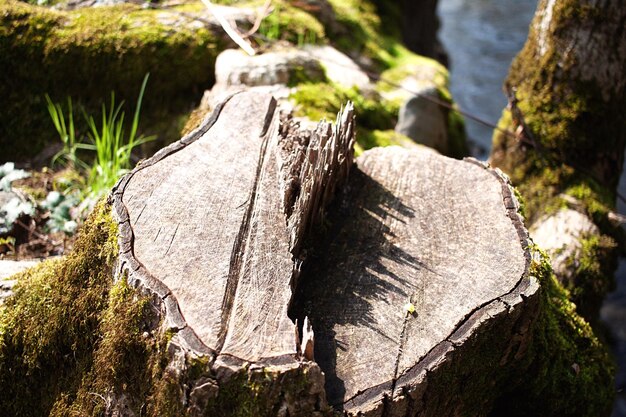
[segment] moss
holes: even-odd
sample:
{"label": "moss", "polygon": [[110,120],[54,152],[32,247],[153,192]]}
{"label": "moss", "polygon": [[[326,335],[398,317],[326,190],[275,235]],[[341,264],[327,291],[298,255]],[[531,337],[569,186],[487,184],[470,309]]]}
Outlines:
{"label": "moss", "polygon": [[[165,364],[166,337],[151,334],[157,314],[151,305],[149,297],[141,296],[122,279],[110,289],[107,309],[103,312],[99,329],[100,339],[93,354],[93,365],[89,373],[84,375],[81,386],[70,402],[66,396],[56,402],[51,415],[103,415],[107,409],[109,401],[114,407],[123,408],[139,415],[146,403],[152,406],[152,398],[158,390],[152,385],[159,384]],[[158,412],[148,415],[177,415]]]}
{"label": "moss", "polygon": [[164,114],[175,118],[192,107],[204,88],[212,83],[214,62],[220,46],[215,36],[202,26],[186,25],[186,21],[177,14],[168,11],[148,10],[129,4],[64,12],[47,9],[12,0],[0,2],[0,64],[5,75],[0,83],[0,93],[4,98],[3,103],[12,103],[0,113],[0,145],[7,152],[2,156],[7,159],[22,159],[35,154],[48,142],[55,139],[55,132],[46,110],[43,94],[48,93],[56,102],[71,96],[91,113],[98,112],[101,101],[113,91],[127,102],[133,103],[144,75],[150,71],[151,76],[144,100],[142,126],[149,126],[152,121],[162,120]]}
{"label": "moss", "polygon": [[396,104],[382,100],[379,96],[365,97],[357,87],[347,88],[331,83],[311,83],[300,85],[297,90],[289,97],[299,105],[296,110],[296,115],[308,117],[312,120],[319,120],[323,118],[333,121],[339,109],[348,101],[353,101],[358,125],[368,129],[386,130],[394,127],[399,108]]}
{"label": "moss", "polygon": [[518,202],[519,206],[517,212],[524,218],[526,218],[526,205],[525,200],[517,188],[513,187],[514,194]]}
{"label": "moss", "polygon": [[613,380],[614,365],[605,346],[598,341],[591,327],[576,311],[576,307],[569,299],[568,291],[564,289],[553,274],[546,254],[535,248],[530,271],[531,275],[537,277],[541,286],[539,316],[532,329],[533,339],[527,358],[527,367],[518,382],[511,384],[511,391],[500,399],[492,416],[521,416],[534,415],[566,417],[571,416],[579,417],[609,415],[614,395]]}
{"label": "moss", "polygon": [[76,242],[74,251],[62,260],[52,260],[44,262],[18,276],[14,295],[7,300],[0,313],[0,384],[3,388],[0,392],[0,408],[9,415],[36,416],[47,415],[57,398],[71,397],[79,388],[83,376],[93,365],[93,351],[99,341],[98,330],[102,312],[107,306],[108,289],[111,284],[112,263],[117,252],[116,227],[110,216],[108,208],[100,202],[85,225]]}
{"label": "moss", "polygon": [[[284,0],[273,1],[274,11],[264,19],[259,29],[259,33],[272,40],[282,40],[287,41],[295,45],[312,44],[323,42],[326,36],[324,27],[315,17],[301,8],[292,5],[292,3]],[[264,2],[258,2],[259,7]]]}
{"label": "moss", "polygon": [[[403,46],[399,44],[392,44],[390,51],[391,58],[390,67],[381,73],[381,80],[377,85],[377,90],[382,92],[394,90],[397,85],[409,77],[417,77],[421,74],[424,74],[424,82],[430,85],[434,84],[437,88],[441,89],[445,98],[452,99],[448,90],[449,74],[448,70],[440,63],[433,59],[414,54]],[[389,82],[383,81],[388,80]]]}
{"label": "moss", "polygon": [[[598,299],[609,287],[617,250],[614,240],[619,240],[620,234],[609,221],[608,214],[615,206],[615,188],[618,182],[626,135],[626,118],[622,109],[626,106],[626,97],[615,90],[603,96],[606,86],[597,80],[602,77],[583,80],[580,70],[582,63],[576,61],[577,51],[570,49],[572,32],[588,27],[607,27],[612,17],[606,14],[607,7],[584,5],[570,0],[555,3],[546,40],[540,44],[537,24],[532,24],[526,45],[513,62],[506,84],[511,91],[515,91],[518,111],[513,115],[505,110],[499,124],[500,128],[517,134],[510,135],[495,131],[491,161],[509,174],[527,201],[527,216],[531,224],[543,215],[552,213],[570,204],[571,196],[578,200],[576,209],[584,211],[600,229],[601,233],[590,242],[586,238],[581,241],[583,248],[582,258],[569,260],[575,268],[575,276],[567,284],[571,290],[570,295],[587,318],[597,317]],[[599,35],[607,41],[605,50],[610,51],[612,39],[600,30]],[[537,13],[535,23],[545,15]],[[580,43],[575,48],[588,47]]]}
{"label": "moss", "polygon": [[355,150],[355,155],[358,156],[364,151],[374,147],[397,146],[405,146],[403,147],[415,146],[415,142],[406,136],[399,133],[394,130],[372,130],[357,128]]}
{"label": "moss", "polygon": [[[222,416],[245,417],[251,416],[266,417],[280,415],[280,405],[285,402],[301,400],[311,395],[307,367],[299,367],[286,372],[282,369],[274,369],[270,366],[259,369],[249,370],[243,370],[231,377],[229,381],[221,385],[218,396],[212,400],[204,411],[204,416]],[[332,415],[331,410],[319,410],[325,415]],[[304,415],[308,415],[306,410],[299,410]]]}
{"label": "moss", "polygon": [[4,388],[0,392],[0,408],[9,415],[32,416],[48,415],[55,416],[103,415],[109,406],[127,408],[138,416],[146,403],[150,404],[148,416],[166,415],[156,406],[165,377],[167,334],[154,333],[159,326],[159,312],[155,311],[149,298],[140,294],[122,279],[114,284],[112,279],[113,263],[118,252],[116,223],[111,218],[109,206],[100,202],[81,230],[73,251],[65,259],[47,261],[17,276],[15,292],[0,309],[0,382]]}
{"label": "moss", "polygon": [[440,107],[446,121],[448,143],[444,153],[448,156],[459,158],[469,155],[464,120],[453,101],[452,96],[448,88],[448,81],[449,75],[447,69],[435,60],[414,54],[402,47],[396,47],[391,63],[392,67],[384,71],[376,85],[376,90],[386,97],[389,101],[394,102],[399,106],[414,93],[408,89],[404,89],[408,81],[417,91],[422,87],[437,89],[438,99],[447,105]]}
{"label": "moss", "polygon": [[571,300],[577,307],[579,313],[589,321],[595,322],[604,297],[614,288],[613,274],[617,267],[617,243],[611,237],[604,235],[593,235],[580,240],[582,247],[576,258],[568,260],[574,271],[574,280],[565,284],[570,293]]}
{"label": "moss", "polygon": [[[584,27],[604,26],[611,16],[602,16],[604,10],[611,9],[598,6],[582,6],[576,1],[564,1],[554,5],[550,27],[549,40],[539,45],[538,25],[533,23],[526,45],[513,62],[506,85],[515,90],[519,108],[530,133],[546,156],[574,167],[581,172],[585,172],[612,190],[618,181],[624,144],[626,140],[626,118],[622,109],[626,106],[626,96],[613,89],[608,98],[603,96],[604,86],[579,76],[581,63],[576,61],[577,52],[568,51],[573,30]],[[519,121],[515,121],[510,127],[512,131],[516,130]],[[541,19],[543,15],[539,14],[534,19]]]}

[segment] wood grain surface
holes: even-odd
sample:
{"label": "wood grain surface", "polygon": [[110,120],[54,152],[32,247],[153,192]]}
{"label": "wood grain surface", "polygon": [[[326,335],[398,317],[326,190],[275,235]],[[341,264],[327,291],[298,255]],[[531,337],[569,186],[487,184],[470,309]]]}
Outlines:
{"label": "wood grain surface", "polygon": [[505,198],[511,199],[509,187],[492,171],[476,163],[453,160],[428,151],[389,147],[367,151],[358,159],[341,202],[331,215],[335,222],[325,249],[303,272],[304,278],[299,294],[300,314],[310,317],[315,334],[315,358],[326,375],[327,396],[331,404],[355,413],[392,396],[400,379],[409,384],[404,376],[431,352],[438,349],[444,351],[452,346],[451,336],[475,312],[513,291],[527,275],[526,235],[516,213],[505,207]]}
{"label": "wood grain surface", "polygon": [[[323,121],[313,130],[303,129],[290,115],[279,112],[272,96],[251,92],[235,94],[224,102],[194,131],[141,164],[115,186],[111,196],[119,226],[120,257],[118,274],[158,296],[165,308],[167,322],[191,353],[209,355],[218,382],[225,371],[248,370],[251,363],[287,371],[316,362],[324,372],[328,403],[350,415],[414,415],[425,392],[431,388],[425,375],[441,376],[442,364],[459,364],[459,358],[482,350],[493,328],[504,336],[488,360],[501,361],[522,351],[529,320],[521,320],[523,309],[529,310],[539,287],[528,271],[530,259],[527,237],[512,190],[505,177],[474,160],[459,161],[443,157],[425,148],[379,148],[365,152],[353,167],[354,111],[350,104],[340,112],[334,125]],[[457,392],[469,376],[447,375]],[[438,415],[436,406],[423,415]]]}

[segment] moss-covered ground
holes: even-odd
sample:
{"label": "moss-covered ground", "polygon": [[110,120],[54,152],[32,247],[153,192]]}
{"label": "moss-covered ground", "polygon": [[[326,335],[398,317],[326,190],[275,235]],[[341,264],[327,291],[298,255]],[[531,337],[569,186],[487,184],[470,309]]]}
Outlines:
{"label": "moss-covered ground", "polygon": [[[22,160],[35,155],[48,143],[58,138],[46,109],[44,94],[49,94],[55,102],[64,102],[69,95],[91,114],[99,113],[100,105],[115,91],[118,98],[134,104],[145,73],[151,74],[144,101],[141,126],[149,133],[158,133],[164,141],[177,139],[186,115],[198,101],[203,90],[212,84],[214,61],[220,48],[219,39],[203,25],[179,14],[176,10],[152,10],[129,4],[64,11],[58,11],[13,0],[3,0],[0,4],[0,65],[2,72],[0,79],[0,94],[3,98],[0,105],[0,146],[3,150],[2,160]],[[78,113],[75,118],[79,125],[83,119]]]}
{"label": "moss-covered ground", "polygon": [[18,416],[70,416],[101,415],[118,398],[125,398],[127,407],[137,415],[162,415],[158,409],[141,411],[146,400],[161,395],[158,389],[164,366],[166,337],[153,332],[158,328],[158,313],[146,297],[141,295],[127,285],[124,279],[114,284],[112,274],[117,249],[117,228],[110,215],[110,207],[100,202],[81,231],[73,251],[64,258],[44,262],[18,275],[14,294],[0,308],[0,403],[3,415]]}

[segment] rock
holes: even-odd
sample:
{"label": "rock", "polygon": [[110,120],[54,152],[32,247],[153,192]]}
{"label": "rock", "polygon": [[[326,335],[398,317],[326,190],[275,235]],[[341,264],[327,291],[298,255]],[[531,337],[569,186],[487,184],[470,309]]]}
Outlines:
{"label": "rock", "polygon": [[448,89],[448,74],[446,69],[439,63],[431,59],[423,57],[416,57],[410,62],[382,73],[378,88],[384,99],[401,103],[396,131],[405,135],[418,143],[435,149],[445,155],[459,158],[469,155],[464,126],[460,115],[452,109],[454,104],[450,98],[450,93]]}
{"label": "rock", "polygon": [[253,56],[249,56],[240,50],[231,49],[221,52],[216,61],[215,71],[216,85],[228,87],[245,86],[264,86],[280,84],[286,85],[295,83],[302,80],[320,81],[324,80],[324,72],[318,60],[308,54],[298,50],[291,49],[269,52]]}
{"label": "rock", "polygon": [[570,299],[576,306],[578,313],[588,321],[595,325],[599,318],[599,311],[606,294],[612,290],[614,286],[613,274],[617,266],[617,243],[594,223],[591,217],[579,211],[582,206],[582,202],[570,196],[565,200],[571,205],[554,213],[542,216],[533,225],[531,232],[540,248],[546,251],[551,258],[553,269],[558,279],[564,287],[570,291]]}
{"label": "rock", "polygon": [[305,45],[304,50],[308,55],[317,59],[325,71],[326,77],[331,81],[337,84],[348,87],[356,86],[361,89],[365,89],[371,86],[369,77],[351,58],[333,47],[328,45]]}
{"label": "rock", "polygon": [[[22,271],[35,265],[41,261],[38,260],[24,260],[20,261],[6,260],[0,260],[0,280],[4,280]],[[12,281],[0,281],[0,285],[3,288],[9,288],[11,287],[6,287],[6,283]]]}
{"label": "rock", "polygon": [[13,293],[12,289],[17,282],[17,280],[8,280],[8,278],[37,264],[40,261],[34,260],[18,261],[4,260],[0,260],[0,305],[3,303],[5,299]]}
{"label": "rock", "polygon": [[328,81],[346,87],[355,86],[364,90],[373,88],[366,73],[349,57],[331,46],[306,45],[301,49],[292,48],[272,51],[254,56],[250,56],[238,49],[228,49],[219,54],[216,61],[215,72],[216,82],[212,89],[206,91],[199,106],[194,112],[184,131],[188,132],[199,123],[204,115],[233,93],[244,90],[273,95],[283,110],[291,111],[293,106],[289,99],[295,85],[304,82],[321,82]]}
{"label": "rock", "polygon": [[529,229],[534,241],[550,256],[553,269],[561,281],[571,281],[574,276],[576,267],[572,260],[580,258],[582,246],[581,239],[601,233],[598,228],[585,214],[570,208],[564,208],[553,214],[542,217]]}
{"label": "rock", "polygon": [[439,98],[438,90],[432,87],[428,87],[421,90],[414,91],[420,95],[414,95],[405,102],[400,109],[396,131],[409,137],[419,143],[437,150],[443,154],[447,154],[449,150],[448,140],[447,123],[445,115],[440,106],[434,102],[430,101],[425,97]]}

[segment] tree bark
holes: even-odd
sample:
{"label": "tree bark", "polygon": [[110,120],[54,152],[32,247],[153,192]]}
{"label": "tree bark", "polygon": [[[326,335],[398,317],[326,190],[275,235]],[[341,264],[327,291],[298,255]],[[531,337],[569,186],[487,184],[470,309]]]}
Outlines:
{"label": "tree bark", "polygon": [[[622,169],[624,149],[626,141],[626,117],[623,110],[626,104],[626,11],[621,1],[615,0],[600,2],[592,0],[541,0],[531,26],[527,42],[512,64],[505,88],[510,100],[511,121],[505,125],[518,133],[518,138],[495,132],[491,159],[497,165],[505,168],[507,172],[514,172],[522,160],[532,158],[547,158],[556,164],[567,164],[611,190],[615,189]],[[527,154],[529,148],[534,152]]]}
{"label": "tree bark", "polygon": [[[491,163],[505,170],[526,200],[526,213],[531,229],[535,229],[539,244],[546,247],[557,263],[555,269],[564,285],[573,292],[572,299],[587,320],[596,322],[602,299],[612,286],[612,276],[617,264],[618,247],[616,241],[623,241],[622,232],[613,224],[609,215],[615,208],[615,192],[622,169],[626,137],[626,116],[623,110],[626,106],[626,10],[620,1],[603,1],[546,0],[540,2],[525,46],[513,62],[505,87],[510,102],[494,135]],[[590,228],[581,222],[572,226],[563,222],[576,215],[554,214],[563,208],[586,215],[596,227]],[[548,237],[557,233],[556,229],[568,229],[572,242],[566,245],[556,245]],[[563,253],[573,254],[564,258]]]}

